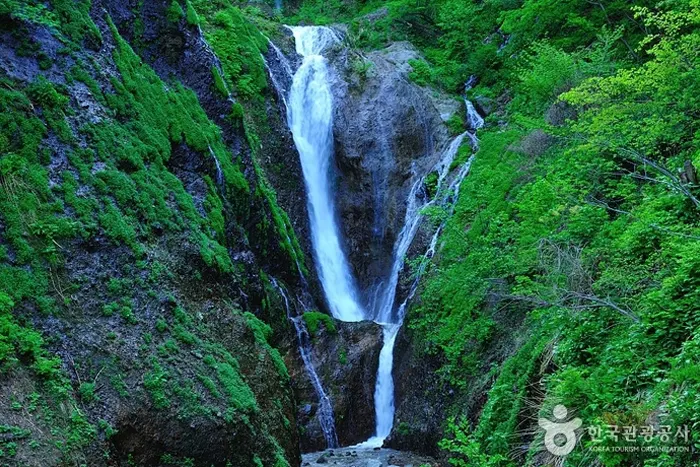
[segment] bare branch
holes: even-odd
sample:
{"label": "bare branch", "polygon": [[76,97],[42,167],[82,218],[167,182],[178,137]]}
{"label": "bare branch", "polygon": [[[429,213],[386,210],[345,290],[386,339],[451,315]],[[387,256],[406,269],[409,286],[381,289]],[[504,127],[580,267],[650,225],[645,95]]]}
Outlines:
{"label": "bare branch", "polygon": [[[592,201],[584,201],[588,204],[595,206],[602,207],[612,212],[613,212],[629,216],[632,219],[636,221],[642,221],[638,217],[634,216],[631,212],[614,208],[604,201],[595,198],[591,198]],[[692,235],[674,231],[668,228],[655,223],[647,223],[648,227],[670,234],[689,239],[700,240],[700,237]]]}
{"label": "bare branch", "polygon": [[598,305],[602,307],[608,307],[628,317],[636,322],[640,322],[640,318],[635,314],[629,310],[624,309],[616,304],[609,298],[603,299],[594,295],[587,294],[583,294],[576,292],[571,291],[571,294],[575,297]]}
{"label": "bare branch", "polygon": [[631,160],[640,162],[652,168],[660,174],[666,177],[669,181],[662,181],[654,179],[649,179],[652,181],[661,182],[688,197],[693,203],[697,209],[700,209],[700,200],[693,195],[687,184],[683,183],[678,176],[677,176],[661,164],[648,158],[636,151],[626,148],[617,148],[617,150]]}

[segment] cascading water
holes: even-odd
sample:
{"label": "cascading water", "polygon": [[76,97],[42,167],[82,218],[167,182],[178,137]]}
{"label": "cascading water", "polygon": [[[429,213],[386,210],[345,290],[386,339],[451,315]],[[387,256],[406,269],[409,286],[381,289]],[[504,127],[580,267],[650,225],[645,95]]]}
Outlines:
{"label": "cascading water", "polygon": [[220,162],[218,158],[212,148],[209,145],[209,150],[210,154],[214,160],[216,169],[216,180],[217,186],[222,187],[223,187],[224,181],[224,177]]}
{"label": "cascading water", "polygon": [[[270,70],[271,77],[287,108],[287,117],[301,161],[308,197],[308,204],[313,244],[319,276],[332,313],[338,319],[345,321],[361,321],[365,316],[358,302],[355,286],[339,237],[330,189],[330,167],[333,154],[332,119],[332,97],[326,60],[321,54],[326,48],[340,40],[332,29],[321,27],[289,27],[295,37],[297,53],[303,57],[302,63],[293,77],[288,100],[284,98],[285,91]],[[465,99],[468,131],[455,138],[445,150],[433,170],[438,173],[436,195],[428,201],[424,188],[426,175],[414,174],[415,182],[410,192],[403,227],[395,243],[391,273],[385,281],[386,286],[376,299],[374,320],[383,326],[383,344],[380,354],[375,393],[376,430],[374,436],[357,447],[380,447],[392,431],[395,411],[393,371],[393,353],[397,336],[403,322],[407,305],[414,296],[426,263],[422,262],[403,302],[395,308],[398,281],[406,256],[423,219],[422,210],[431,205],[439,205],[452,213],[458,196],[460,185],[468,173],[472,159],[463,164],[456,175],[451,175],[451,167],[465,137],[470,137],[475,150],[478,142],[473,133],[485,123],[471,103]],[[302,355],[319,397],[321,407],[329,412],[325,423],[332,422],[333,411],[306,350]],[[426,261],[434,255],[438,238],[444,226],[444,221],[436,230],[423,257]],[[276,59],[287,74],[291,74],[291,68],[284,55],[272,44]],[[297,327],[300,344],[307,333]],[[301,319],[292,319],[296,326],[301,323]]]}
{"label": "cascading water", "polygon": [[[405,216],[404,225],[395,243],[391,273],[388,284],[381,299],[375,321],[379,323],[392,323],[397,321],[393,315],[396,290],[400,272],[403,267],[405,257],[420,225],[422,219],[421,210],[435,202],[431,200],[420,205],[419,194],[424,187],[425,179],[420,177],[414,184],[409,194]],[[451,164],[463,140],[469,133],[463,133],[453,140],[435,167],[439,174],[438,187],[441,185],[449,170]]]}
{"label": "cascading water", "polygon": [[456,137],[447,148],[434,168],[438,173],[436,194],[434,198],[420,205],[418,196],[425,183],[425,177],[418,179],[409,194],[404,226],[397,239],[394,250],[394,258],[389,285],[384,294],[377,314],[376,321],[383,324],[383,345],[380,356],[375,393],[376,432],[374,436],[360,445],[367,447],[381,446],[392,430],[395,411],[393,374],[393,351],[397,335],[403,322],[407,305],[415,294],[426,263],[434,254],[438,238],[445,224],[446,220],[437,228],[425,253],[419,269],[406,297],[394,315],[394,305],[399,274],[404,265],[405,257],[423,218],[423,208],[437,204],[448,209],[448,213],[452,214],[457,201],[461,184],[469,172],[473,156],[463,166],[445,190],[443,185],[449,174],[451,166],[465,137],[470,137],[475,153],[479,143],[473,132],[484,125],[484,121],[469,100],[465,99],[468,125],[470,130]]}
{"label": "cascading water", "polygon": [[332,117],[332,97],[326,60],[321,54],[328,46],[339,41],[338,36],[332,29],[324,27],[289,27],[295,37],[297,53],[303,57],[302,64],[294,75],[288,103],[288,121],[301,161],[308,197],[308,206],[313,243],[319,277],[333,317],[343,321],[360,321],[365,317],[358,300],[354,282],[340,240],[334,212],[330,178],[333,152]]}
{"label": "cascading water", "polygon": [[315,369],[311,356],[311,339],[302,317],[292,315],[289,299],[283,288],[272,278],[272,284],[278,291],[284,300],[287,317],[293,323],[297,337],[299,351],[307,374],[319,399],[318,414],[318,419],[328,448],[338,448],[338,440],[335,428],[335,422],[332,404],[323,387],[320,379]]}
{"label": "cascading water", "polygon": [[467,124],[468,128],[472,130],[476,130],[484,126],[484,120],[479,114],[474,107],[473,103],[467,99],[465,99],[466,114],[467,120]]}

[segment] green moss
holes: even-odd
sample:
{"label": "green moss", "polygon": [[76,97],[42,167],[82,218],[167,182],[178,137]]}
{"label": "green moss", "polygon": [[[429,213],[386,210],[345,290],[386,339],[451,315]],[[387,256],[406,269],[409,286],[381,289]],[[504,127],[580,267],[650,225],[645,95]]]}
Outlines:
{"label": "green moss", "polygon": [[92,0],[51,0],[51,4],[58,20],[62,32],[73,41],[80,43],[85,38],[99,45],[102,41],[101,33],[89,16]]}
{"label": "green moss", "polygon": [[190,0],[200,13],[200,17],[204,17],[203,26],[206,38],[213,48],[221,61],[226,80],[236,96],[246,99],[261,99],[263,90],[267,87],[267,78],[261,54],[267,50],[267,42],[263,35],[246,19],[238,8],[233,6],[225,6],[201,0]]}
{"label": "green moss", "polygon": [[168,328],[167,322],[161,318],[159,318],[156,322],[156,327],[157,331],[161,333],[165,332]]}
{"label": "green moss", "polygon": [[302,315],[306,325],[307,329],[312,337],[316,336],[322,325],[329,333],[333,334],[338,333],[332,318],[328,315],[320,312],[312,311],[307,311]]}
{"label": "green moss", "polygon": [[120,305],[116,302],[114,302],[103,305],[102,310],[102,314],[107,317],[109,317],[113,316],[115,312],[119,310]]}
{"label": "green moss", "polygon": [[0,16],[8,16],[14,19],[25,21],[48,27],[58,28],[60,24],[57,15],[43,4],[35,4],[31,2],[16,0],[4,0],[0,5]]}
{"label": "green moss", "polygon": [[133,312],[132,307],[126,305],[122,305],[119,310],[120,314],[121,317],[129,324],[137,324],[138,321],[136,317]]}
{"label": "green moss", "polygon": [[272,335],[272,331],[271,327],[256,317],[252,313],[246,312],[244,315],[248,326],[254,334],[257,342],[263,349],[265,349],[272,359],[280,376],[285,380],[289,380],[289,374],[283,359],[278,350],[269,344],[268,340]]}
{"label": "green moss", "polygon": [[99,398],[96,393],[96,387],[95,383],[84,382],[80,386],[78,391],[81,399],[82,400],[87,403],[93,402],[99,400]]}
{"label": "green moss", "polygon": [[185,13],[182,8],[178,0],[172,0],[169,6],[166,10],[166,17],[168,21],[172,23],[176,23],[180,21],[185,15]]}
{"label": "green moss", "polygon": [[98,426],[99,428],[103,433],[106,439],[110,439],[111,438],[118,433],[118,430],[117,430],[107,421],[103,419],[99,419],[101,420],[98,420]]}
{"label": "green moss", "polygon": [[171,402],[166,392],[166,384],[169,379],[169,375],[157,361],[152,361],[152,370],[145,375],[144,376],[143,384],[151,397],[154,407],[158,409],[164,409],[170,407]]}
{"label": "green moss", "polygon": [[[232,225],[248,225],[252,209],[259,209],[268,219],[266,200],[254,193],[242,171],[240,156],[229,152],[218,127],[209,120],[193,92],[177,82],[164,83],[132,50],[107,18],[115,43],[113,57],[118,73],[105,74],[95,63],[76,60],[63,86],[39,77],[29,85],[2,78],[0,89],[0,225],[0,373],[6,375],[18,370],[30,372],[40,385],[42,397],[48,392],[46,415],[67,465],[86,464],[74,452],[94,438],[95,430],[75,407],[95,401],[99,390],[92,381],[73,388],[61,370],[61,361],[44,350],[42,335],[31,328],[25,313],[73,313],[69,306],[74,287],[63,286],[63,252],[69,242],[96,239],[103,245],[105,237],[126,256],[124,245],[132,249],[140,278],[126,280],[114,277],[106,285],[107,300],[101,312],[112,318],[99,321],[136,323],[141,300],[131,300],[131,291],[148,285],[154,299],[159,282],[173,277],[145,253],[167,233],[176,233],[186,242],[189,237],[201,251],[202,262],[219,272],[236,273],[241,269],[231,262],[227,242],[246,242],[244,230],[226,229]],[[179,415],[196,414],[211,415],[201,402],[196,385],[176,380],[176,372],[166,365],[182,357],[186,345],[193,353],[205,349],[215,358],[208,379],[199,381],[208,388],[214,380],[218,391],[227,401],[226,420],[247,421],[246,414],[258,410],[254,395],[241,374],[235,359],[226,351],[201,341],[201,332],[185,311],[177,310],[170,324],[162,319],[143,335],[138,357],[161,356],[161,361],[152,360],[142,384],[156,408],[176,407]],[[23,5],[11,14],[38,23],[53,24],[55,37],[74,48],[82,41],[90,49],[101,41],[88,14],[89,1],[53,1],[49,7]],[[179,179],[167,167],[173,148],[194,152],[203,158],[217,157],[221,164],[223,183],[216,184],[206,177],[208,189],[203,216]],[[67,90],[87,88],[97,102],[103,105],[93,123],[81,125]],[[247,318],[248,326],[254,331],[261,358],[271,358],[281,376],[288,377],[280,354],[266,343],[270,332],[264,324]],[[128,338],[124,331],[100,331],[107,349],[122,346]],[[66,162],[59,173],[45,169],[55,156],[57,139]],[[280,212],[265,235],[276,242],[275,229],[278,223],[294,235],[288,220]],[[123,376],[116,370],[116,374],[106,375],[122,398],[128,396]],[[69,417],[51,419],[56,407],[68,408]],[[188,22],[193,26],[192,5],[186,1]],[[120,270],[120,277],[132,277],[134,271]],[[4,9],[8,2],[0,4],[0,15],[6,20]],[[55,62],[56,70],[63,66],[62,58]],[[257,50],[250,62],[260,61]],[[33,54],[41,61],[38,49]]]}
{"label": "green moss", "polygon": [[258,407],[257,402],[253,393],[248,385],[243,379],[238,370],[237,361],[234,366],[227,362],[217,362],[213,364],[217,377],[223,388],[228,398],[228,402],[235,410],[239,410],[245,412],[258,412]]}
{"label": "green moss", "polygon": [[118,207],[114,206],[109,200],[106,200],[103,213],[99,217],[100,225],[106,234],[114,243],[118,245],[123,243],[130,246],[135,250],[137,249],[139,244],[137,240],[136,230],[131,224]]}
{"label": "green moss", "polygon": [[213,397],[217,398],[221,398],[222,396],[218,388],[216,383],[209,377],[205,375],[199,374],[197,376],[200,381],[205,388],[210,392]]}
{"label": "green moss", "polygon": [[173,336],[179,341],[184,344],[189,345],[195,344],[197,341],[196,337],[191,332],[187,331],[185,327],[181,325],[175,325],[172,330]]}
{"label": "green moss", "polygon": [[214,84],[215,91],[216,89],[222,97],[229,97],[229,91],[227,86],[221,74],[216,66],[212,66],[212,73]]}
{"label": "green moss", "polygon": [[208,176],[205,179],[208,189],[204,204],[207,214],[207,219],[211,228],[215,234],[215,238],[220,241],[225,241],[225,225],[224,208],[223,203],[216,190],[216,187],[213,182]]}
{"label": "green moss", "polygon": [[187,23],[191,26],[199,26],[200,20],[198,15],[195,9],[190,0],[186,0],[186,17]]}

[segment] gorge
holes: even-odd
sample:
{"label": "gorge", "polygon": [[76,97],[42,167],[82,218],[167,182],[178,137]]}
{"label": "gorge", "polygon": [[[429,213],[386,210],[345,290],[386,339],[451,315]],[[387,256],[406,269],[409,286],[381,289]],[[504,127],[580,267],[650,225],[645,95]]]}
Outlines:
{"label": "gorge", "polygon": [[[698,118],[700,4],[695,0],[615,2],[527,0],[213,0],[0,0],[0,466],[317,467],[492,467],[597,466],[680,467],[698,463],[700,250]],[[550,428],[572,424],[581,428],[557,438]]]}

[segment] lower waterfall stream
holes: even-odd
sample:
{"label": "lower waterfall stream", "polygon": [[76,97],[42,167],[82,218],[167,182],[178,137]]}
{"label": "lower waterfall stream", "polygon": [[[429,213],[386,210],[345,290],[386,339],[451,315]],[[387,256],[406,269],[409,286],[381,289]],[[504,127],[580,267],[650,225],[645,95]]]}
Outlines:
{"label": "lower waterfall stream", "polygon": [[[293,32],[297,52],[302,58],[301,64],[294,74],[286,58],[272,42],[271,47],[291,80],[291,88],[288,92],[278,86],[272,70],[268,70],[287,110],[287,119],[300,159],[306,187],[309,216],[316,267],[329,309],[337,320],[351,322],[371,319],[383,327],[383,343],[380,353],[374,397],[376,424],[374,435],[355,448],[380,448],[393,429],[395,411],[393,371],[394,349],[408,303],[414,296],[425,268],[425,260],[415,273],[412,282],[402,303],[397,307],[396,302],[399,279],[409,250],[423,222],[425,208],[432,206],[440,207],[449,213],[453,212],[461,183],[468,174],[472,158],[463,163],[455,173],[453,165],[464,139],[469,137],[475,152],[478,142],[474,134],[484,123],[470,102],[465,99],[469,130],[454,138],[443,151],[434,167],[426,173],[413,173],[414,182],[406,200],[406,211],[402,228],[395,241],[391,269],[373,317],[362,307],[343,247],[343,243],[337,223],[332,191],[331,168],[333,160],[333,105],[329,72],[323,51],[342,40],[333,29],[326,27],[305,26],[288,28]],[[332,404],[324,389],[310,358],[309,338],[300,316],[293,316],[289,311],[289,301],[284,290],[274,283],[284,298],[290,320],[294,323],[298,339],[300,353],[319,400],[319,421],[322,427],[328,448],[336,448],[338,444],[334,423]],[[426,260],[433,256],[439,235],[446,224],[444,220],[436,229],[423,255]],[[432,172],[437,173],[437,184],[432,198],[427,194],[426,179]],[[352,457],[351,451],[346,451],[347,456]]]}
{"label": "lower waterfall stream", "polygon": [[278,284],[276,280],[271,279],[273,285],[283,298],[287,317],[293,324],[296,332],[298,348],[307,373],[319,400],[318,418],[328,448],[334,448],[338,447],[338,442],[332,405],[330,399],[326,393],[319,377],[315,369],[311,356],[311,337],[307,329],[302,316],[297,314],[292,313],[292,308],[289,297],[283,288]]}

